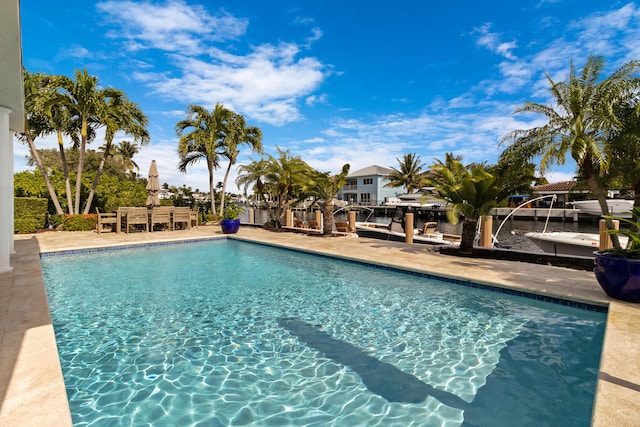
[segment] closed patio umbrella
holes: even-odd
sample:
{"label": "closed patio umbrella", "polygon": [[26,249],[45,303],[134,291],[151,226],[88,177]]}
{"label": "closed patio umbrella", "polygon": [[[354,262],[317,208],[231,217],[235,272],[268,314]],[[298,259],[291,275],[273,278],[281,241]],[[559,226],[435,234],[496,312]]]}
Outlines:
{"label": "closed patio umbrella", "polygon": [[159,196],[160,187],[159,182],[159,176],[156,161],[152,160],[149,172],[148,179],[148,183],[146,187],[148,193],[148,197],[146,203],[147,206],[151,207],[160,205]]}

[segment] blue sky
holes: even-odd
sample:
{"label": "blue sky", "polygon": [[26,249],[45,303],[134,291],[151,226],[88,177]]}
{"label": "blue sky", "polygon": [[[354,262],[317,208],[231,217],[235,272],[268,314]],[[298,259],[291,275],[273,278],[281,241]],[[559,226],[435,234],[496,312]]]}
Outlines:
{"label": "blue sky", "polygon": [[[197,104],[211,109],[217,101],[245,116],[248,124],[262,128],[265,152],[275,155],[277,146],[299,156],[318,170],[336,172],[347,162],[353,171],[374,164],[393,168],[404,153],[417,153],[427,166],[451,151],[468,162],[495,162],[501,150],[499,140],[511,130],[528,128],[541,122],[539,117],[511,114],[526,101],[549,102],[545,72],[557,81],[566,78],[572,60],[580,68],[588,55],[603,55],[607,62],[606,75],[627,61],[640,58],[640,4],[627,1],[539,0],[524,1],[500,0],[441,2],[422,0],[400,1],[359,0],[273,1],[142,1],[22,0],[23,62],[28,71],[74,76],[74,70],[85,68],[103,85],[122,89],[150,118],[151,143],[134,158],[145,176],[153,158],[158,162],[161,182],[206,190],[209,176],[203,163],[184,174],[178,171],[176,123],[186,117],[186,105]],[[546,174],[550,182],[572,178],[574,166],[570,159],[564,167]],[[15,170],[25,170],[26,145],[15,143]],[[241,164],[260,157],[244,150],[239,159]],[[54,147],[55,141],[40,141],[42,147]],[[221,182],[225,168],[221,168],[214,179]],[[96,148],[103,144],[99,137],[90,147]]]}

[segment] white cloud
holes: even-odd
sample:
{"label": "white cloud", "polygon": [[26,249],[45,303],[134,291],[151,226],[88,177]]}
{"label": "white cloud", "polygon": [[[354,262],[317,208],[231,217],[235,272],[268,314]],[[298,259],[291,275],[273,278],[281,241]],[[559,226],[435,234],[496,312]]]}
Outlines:
{"label": "white cloud", "polygon": [[187,5],[184,1],[175,0],[160,4],[156,4],[146,1],[107,1],[96,4],[98,10],[104,13],[107,21],[120,25],[119,29],[108,33],[109,37],[126,39],[130,50],[153,48],[169,51],[178,51],[191,54],[200,52],[204,42],[221,41],[235,39],[245,33],[248,25],[248,20],[240,18],[236,18],[223,11],[216,16],[212,16],[205,7],[198,5]]}
{"label": "white cloud", "polygon": [[479,35],[476,41],[476,44],[504,57],[508,59],[516,59],[512,52],[517,46],[516,41],[503,42],[501,39],[502,35],[499,33],[491,32],[491,23],[487,23],[474,29],[474,33]]}
{"label": "white cloud", "polygon": [[203,6],[189,5],[181,1],[172,1],[162,4],[153,4],[149,2],[117,1],[98,3],[98,10],[104,12],[110,24],[117,26],[109,33],[110,37],[125,39],[130,49],[135,50],[155,48],[166,51],[168,59],[174,63],[178,72],[170,73],[151,68],[136,71],[130,76],[167,99],[186,104],[196,103],[211,108],[217,101],[255,120],[279,126],[302,119],[298,104],[305,101],[309,105],[326,102],[326,96],[312,94],[327,77],[327,67],[315,57],[300,57],[301,47],[306,47],[323,36],[321,29],[313,27],[310,37],[301,45],[294,43],[264,44],[251,47],[246,53],[237,53],[240,49],[230,47],[220,48],[208,42],[237,39],[245,33],[248,26],[247,19],[233,17],[222,10],[217,16],[211,15]]}
{"label": "white cloud", "polygon": [[[137,72],[133,75],[135,79],[145,83],[157,93],[171,99],[186,103],[196,103],[211,107],[218,101],[251,118],[275,125],[281,125],[301,119],[301,115],[297,106],[298,101],[306,97],[308,102],[311,93],[318,87],[325,77],[323,64],[314,58],[296,58],[298,47],[292,44],[283,43],[277,46],[261,45],[245,56],[235,55],[214,48],[210,49],[211,62],[195,58],[177,55],[173,57],[176,66],[180,68],[182,74],[175,78],[164,74]],[[310,99],[319,102],[324,101],[325,97],[321,95]]]}

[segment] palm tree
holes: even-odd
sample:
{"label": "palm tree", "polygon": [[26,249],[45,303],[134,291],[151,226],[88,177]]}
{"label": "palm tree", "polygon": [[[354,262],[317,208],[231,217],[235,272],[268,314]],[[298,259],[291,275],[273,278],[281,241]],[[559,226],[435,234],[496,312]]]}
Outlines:
{"label": "palm tree", "polygon": [[63,172],[65,183],[65,188],[67,199],[68,210],[69,214],[73,214],[73,198],[71,188],[68,165],[64,145],[63,135],[66,134],[72,137],[76,141],[79,133],[71,117],[68,110],[60,105],[53,103],[48,103],[48,107],[45,112],[52,130],[56,132],[59,151]]}
{"label": "palm tree", "polygon": [[[607,148],[607,135],[619,126],[620,122],[614,113],[614,106],[623,103],[636,92],[637,84],[635,75],[640,65],[639,61],[632,61],[625,64],[608,77],[600,80],[605,61],[602,57],[590,56],[579,75],[576,72],[572,63],[567,81],[555,82],[547,75],[551,91],[556,103],[556,108],[538,103],[528,102],[515,113],[530,112],[545,115],[547,124],[530,129],[513,131],[502,139],[511,143],[502,154],[503,159],[531,159],[541,155],[540,170],[544,171],[554,164],[564,164],[567,155],[571,156],[577,164],[579,175],[599,202],[603,215],[608,215],[607,201],[607,189],[602,180],[607,173],[613,159],[608,155],[612,152]],[[621,248],[615,234],[612,238],[615,248]],[[613,229],[612,221],[607,218],[607,228]]]}
{"label": "palm tree", "polygon": [[107,159],[111,152],[111,146],[116,133],[122,131],[131,136],[143,146],[148,144],[149,138],[149,134],[146,128],[148,123],[148,119],[140,109],[137,104],[130,101],[124,96],[109,99],[106,104],[106,109],[101,112],[100,119],[105,126],[105,142],[102,159],[100,163],[85,205],[84,214],[88,214],[90,210],[92,201]]}
{"label": "palm tree", "polygon": [[232,113],[230,117],[224,125],[224,137],[221,143],[223,149],[222,156],[228,159],[229,163],[225,173],[221,191],[220,206],[220,215],[223,215],[226,188],[228,176],[232,167],[236,162],[240,152],[238,148],[243,144],[248,144],[253,152],[262,151],[262,133],[260,129],[253,126],[247,127],[244,117],[240,114]]}
{"label": "palm tree", "polygon": [[459,216],[463,216],[463,226],[460,252],[466,254],[472,253],[477,227],[477,222],[481,216],[489,214],[490,210],[495,207],[509,195],[509,187],[498,177],[493,175],[487,171],[484,165],[480,164],[464,166],[459,160],[455,160],[452,156],[447,155],[447,162],[438,161],[431,167],[432,172],[427,179],[428,183],[436,188],[439,197],[446,201],[449,207],[447,214],[449,221],[454,224],[458,222]]}
{"label": "palm tree", "polygon": [[122,91],[111,88],[100,89],[97,77],[91,76],[90,76],[85,68],[83,71],[76,70],[74,80],[63,78],[62,85],[64,91],[49,102],[58,103],[69,111],[72,118],[80,129],[80,141],[77,176],[76,177],[75,200],[74,212],[79,212],[85,152],[87,144],[91,142],[91,130],[104,125],[100,120],[110,99],[125,96]]}
{"label": "palm tree", "polygon": [[236,182],[245,186],[245,192],[248,185],[255,183],[258,196],[266,201],[265,195],[270,197],[269,211],[271,219],[275,227],[280,228],[282,224],[282,218],[285,211],[290,207],[292,203],[300,198],[304,186],[312,169],[298,156],[292,157],[289,150],[282,150],[277,147],[278,157],[268,155],[266,159],[254,161],[249,165],[238,167],[240,173]]}
{"label": "palm tree", "polygon": [[634,99],[627,103],[617,106],[616,111],[616,115],[622,125],[607,136],[608,146],[610,150],[609,157],[616,160],[611,165],[609,172],[610,180],[619,184],[621,188],[628,187],[632,188],[635,194],[634,208],[640,208],[640,114],[638,101]]}
{"label": "palm tree", "polygon": [[267,162],[263,159],[258,161],[252,160],[248,165],[239,165],[238,170],[239,174],[236,180],[236,185],[239,187],[244,187],[243,193],[246,197],[249,186],[253,186],[253,191],[257,198],[257,199],[266,203],[267,202],[266,197],[267,195],[266,190],[266,186],[263,180],[266,175]]}
{"label": "palm tree", "polygon": [[317,171],[311,171],[308,181],[303,188],[303,197],[315,197],[317,202],[322,206],[324,221],[323,235],[331,235],[333,230],[334,199],[344,185],[350,168],[350,164],[344,164],[340,174],[334,175]]}
{"label": "palm tree", "polygon": [[136,175],[136,171],[139,171],[139,167],[133,158],[139,151],[139,147],[134,143],[127,141],[121,141],[117,148],[117,154],[122,160],[124,169],[128,171],[130,175],[131,179],[135,179]]}
{"label": "palm tree", "polygon": [[24,74],[25,112],[25,132],[17,134],[19,140],[27,142],[32,156],[44,180],[57,214],[64,214],[52,184],[48,173],[36,148],[34,140],[43,134],[47,133],[49,128],[48,121],[44,112],[44,107],[41,102],[42,98],[53,90],[52,86],[50,85],[47,77],[41,74],[32,74],[23,69]]}
{"label": "palm tree", "polygon": [[188,105],[188,119],[181,120],[176,126],[176,131],[180,139],[178,149],[180,160],[178,165],[179,171],[186,172],[187,168],[203,159],[206,161],[209,174],[209,187],[212,213],[216,213],[215,204],[214,172],[219,166],[219,149],[223,136],[224,125],[231,115],[231,111],[225,108],[221,104],[217,103],[211,113],[199,105]]}
{"label": "palm tree", "polygon": [[384,185],[386,187],[405,187],[409,195],[419,188],[424,175],[423,168],[424,164],[420,163],[421,160],[419,155],[412,153],[404,154],[402,160],[396,158],[399,164],[399,169],[391,167],[392,171],[387,177],[390,182]]}

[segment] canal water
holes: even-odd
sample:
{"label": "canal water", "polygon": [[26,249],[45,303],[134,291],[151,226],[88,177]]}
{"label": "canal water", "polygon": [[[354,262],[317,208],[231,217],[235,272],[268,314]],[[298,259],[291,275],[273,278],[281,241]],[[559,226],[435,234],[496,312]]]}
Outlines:
{"label": "canal water", "polygon": [[[531,220],[515,219],[507,219],[500,229],[497,238],[500,243],[513,249],[518,250],[537,252],[542,252],[540,248],[525,237],[525,233],[532,231],[539,232],[543,231],[546,224],[546,231],[562,231],[592,233],[598,233],[598,218],[589,219],[581,217],[580,221],[576,222],[569,220],[549,220],[547,224],[546,219]],[[461,234],[462,228],[462,221],[455,225],[448,222],[444,216],[438,219],[438,231],[451,234]],[[360,212],[355,220],[384,223],[390,223],[391,216],[379,216],[369,215],[369,212]],[[264,209],[255,209],[255,224],[263,224],[269,220],[268,211]],[[314,214],[307,211],[295,211],[295,217],[307,221],[314,218]],[[503,218],[493,218],[493,228],[494,236],[503,222]],[[348,221],[348,214],[338,212],[334,217],[334,221]],[[433,221],[433,218],[424,218],[418,217],[416,221],[416,227],[420,229],[425,221]],[[248,212],[246,211],[240,216],[241,222],[248,222]]]}

